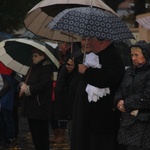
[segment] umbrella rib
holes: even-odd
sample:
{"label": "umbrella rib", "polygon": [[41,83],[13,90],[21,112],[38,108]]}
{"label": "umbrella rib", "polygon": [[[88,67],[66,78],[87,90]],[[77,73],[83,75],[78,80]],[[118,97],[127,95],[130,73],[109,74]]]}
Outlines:
{"label": "umbrella rib", "polygon": [[49,51],[48,50],[47,48],[46,48],[48,52],[47,55],[50,56],[50,60],[55,64],[55,67],[56,65],[58,69],[59,67],[59,62],[53,54]]}
{"label": "umbrella rib", "polygon": [[76,40],[77,38],[72,35],[68,33],[62,32],[61,30],[61,34],[63,34],[69,36],[74,39]]}
{"label": "umbrella rib", "polygon": [[[41,23],[41,27],[40,25],[39,29],[37,33],[39,33],[39,32],[41,29],[43,25]],[[47,16],[44,20],[45,23],[45,20],[48,20],[46,19],[50,16]],[[46,26],[45,27],[46,29]]]}
{"label": "umbrella rib", "polygon": [[51,38],[49,39],[53,39],[54,31],[55,30],[50,30],[50,32],[52,32]]}
{"label": "umbrella rib", "polygon": [[[33,23],[36,18],[38,18],[38,17],[41,12],[42,11],[40,11],[35,18],[31,21],[27,27],[27,28]],[[30,12],[26,18],[32,15]],[[25,22],[27,21],[23,21]],[[25,24],[26,24],[27,23],[25,23]]]}
{"label": "umbrella rib", "polygon": [[22,65],[20,69],[19,68],[19,72],[21,72],[22,68],[26,65]]}
{"label": "umbrella rib", "polygon": [[[25,67],[29,67],[25,65],[21,65],[20,69],[17,70],[18,73],[21,72],[22,68]],[[10,62],[7,64],[8,68],[11,64],[11,62]],[[12,61],[13,59],[10,55],[6,54],[11,58],[12,58]],[[17,63],[18,64],[22,64],[20,63],[16,61]],[[1,57],[5,55],[4,53],[2,56],[1,54]],[[19,70],[19,71],[18,72],[18,70]]]}
{"label": "umbrella rib", "polygon": [[[35,21],[33,20],[36,20],[36,18],[38,18],[42,11],[40,9],[40,11],[36,16],[30,23],[27,27],[27,28],[31,25],[33,25],[31,24]],[[36,34],[38,34],[42,27],[42,23],[38,30]],[[48,16],[49,17],[48,15],[44,21],[47,20]],[[29,17],[31,15],[29,12]],[[30,28],[29,29],[31,32]],[[26,24],[26,23],[25,22],[25,24]],[[45,27],[46,27],[46,26],[45,25]]]}

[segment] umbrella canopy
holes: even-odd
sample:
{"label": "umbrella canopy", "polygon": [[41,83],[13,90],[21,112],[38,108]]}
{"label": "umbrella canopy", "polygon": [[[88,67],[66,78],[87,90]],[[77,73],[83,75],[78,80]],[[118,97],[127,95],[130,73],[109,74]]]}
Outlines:
{"label": "umbrella canopy", "polygon": [[19,38],[23,38],[34,39],[45,39],[43,37],[37,36],[30,31],[28,30],[27,30],[19,36]]}
{"label": "umbrella canopy", "polygon": [[90,6],[99,8],[105,10],[109,11],[114,14],[117,15],[114,11],[101,0],[74,0],[76,1],[70,0],[44,0],[40,2],[30,10],[25,18],[24,22],[27,29],[31,31],[35,34],[52,40],[57,40],[69,42],[70,42],[73,40],[75,42],[82,40],[77,36],[72,36],[71,34],[67,34],[63,32],[55,31],[51,31],[47,28],[46,27],[47,25],[52,19],[54,17],[59,13],[64,10],[68,8],[71,8],[85,6]]}
{"label": "umbrella canopy", "polygon": [[149,16],[141,17],[136,19],[137,22],[146,29],[149,30],[150,30],[150,13]]}
{"label": "umbrella canopy", "polygon": [[112,41],[118,42],[122,41],[126,39],[134,39],[134,37],[132,33],[129,29],[125,22],[122,21],[120,17],[113,14],[111,12],[96,8],[90,7],[77,7],[79,8],[75,8],[67,9],[61,12],[55,17],[53,19],[48,25],[48,26],[50,29],[51,30],[59,30],[65,32],[72,33],[73,35],[77,35],[83,37],[96,37],[100,39],[104,39]]}
{"label": "umbrella canopy", "polygon": [[7,67],[15,71],[20,74],[25,75],[27,72],[32,63],[32,50],[36,48],[37,49],[43,52],[44,52],[51,62],[55,70],[59,68],[59,62],[56,54],[56,50],[51,47],[50,45],[43,42],[39,42],[31,40],[18,38],[13,38],[15,39],[10,39],[0,42],[0,61]]}

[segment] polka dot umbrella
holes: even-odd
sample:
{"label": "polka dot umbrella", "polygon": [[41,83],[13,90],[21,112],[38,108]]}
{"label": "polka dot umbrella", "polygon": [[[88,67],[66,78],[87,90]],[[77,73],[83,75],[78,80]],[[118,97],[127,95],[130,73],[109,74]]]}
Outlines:
{"label": "polka dot umbrella", "polygon": [[73,8],[67,9],[61,12],[56,16],[53,19],[48,25],[49,30],[57,30],[61,31],[82,37],[95,37],[101,39],[109,40],[115,42],[119,42],[128,39],[134,39],[134,37],[132,33],[128,27],[125,22],[122,21],[120,17],[108,11],[97,8],[91,7],[80,7],[76,8]]}

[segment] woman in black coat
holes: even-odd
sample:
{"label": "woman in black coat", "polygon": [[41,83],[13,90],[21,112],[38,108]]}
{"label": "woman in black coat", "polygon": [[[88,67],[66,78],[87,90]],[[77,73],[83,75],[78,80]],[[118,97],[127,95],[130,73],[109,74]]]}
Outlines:
{"label": "woman in black coat", "polygon": [[122,112],[121,125],[119,130],[118,139],[119,143],[126,145],[127,145],[128,150],[150,150],[150,48],[146,42],[144,41],[138,41],[130,48],[132,61],[133,62],[133,66],[129,67],[127,70],[123,81],[115,96],[115,104],[118,109]]}
{"label": "woman in black coat", "polygon": [[52,103],[51,105],[52,99],[51,101],[52,95],[52,83],[53,71],[52,67],[50,63],[46,58],[45,54],[44,53],[34,49],[33,54],[33,64],[30,68],[25,78],[28,80],[24,83],[22,83],[20,90],[22,97],[23,104],[24,116],[28,118],[28,121],[30,130],[34,144],[35,148],[35,150],[49,150],[49,122],[51,115],[52,108],[51,110]]}
{"label": "woman in black coat", "polygon": [[[100,61],[96,64],[101,66],[101,68],[87,66],[87,64],[79,64],[78,70],[81,75],[80,81],[78,84],[74,105],[72,121],[72,125],[71,150],[117,150],[117,136],[119,125],[119,120],[120,114],[118,111],[114,111],[113,106],[114,95],[119,85],[123,78],[124,74],[124,66],[121,58],[114,46],[111,42],[106,40],[100,41],[96,39],[89,39],[87,42],[87,47],[91,47],[91,48],[95,54],[96,58]],[[97,88],[102,88],[100,89],[109,88],[110,91],[104,96],[100,97],[95,101],[93,97],[89,102],[89,95],[86,91],[87,83]]]}

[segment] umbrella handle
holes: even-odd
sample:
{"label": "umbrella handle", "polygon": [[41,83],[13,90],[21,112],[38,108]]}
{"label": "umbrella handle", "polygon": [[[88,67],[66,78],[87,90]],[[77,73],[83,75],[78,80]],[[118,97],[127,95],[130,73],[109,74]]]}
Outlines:
{"label": "umbrella handle", "polygon": [[93,7],[93,0],[91,0],[91,7]]}
{"label": "umbrella handle", "polygon": [[32,66],[31,66],[28,73],[24,83],[27,83],[30,73],[32,69]]}
{"label": "umbrella handle", "polygon": [[[27,83],[30,73],[32,69],[33,63],[30,68],[26,78],[24,83]],[[19,92],[19,98],[21,98],[23,94],[22,92]]]}
{"label": "umbrella handle", "polygon": [[82,62],[84,65],[86,56],[85,50],[83,54],[83,60]]}
{"label": "umbrella handle", "polygon": [[86,49],[87,41],[88,39],[86,37],[86,41],[84,46],[84,50],[83,59],[83,63],[82,61],[83,65],[85,63],[86,53]]}

